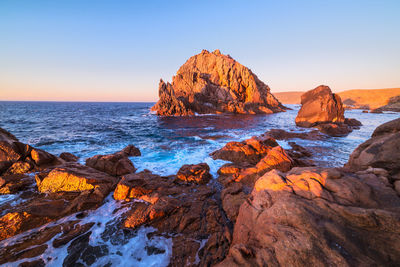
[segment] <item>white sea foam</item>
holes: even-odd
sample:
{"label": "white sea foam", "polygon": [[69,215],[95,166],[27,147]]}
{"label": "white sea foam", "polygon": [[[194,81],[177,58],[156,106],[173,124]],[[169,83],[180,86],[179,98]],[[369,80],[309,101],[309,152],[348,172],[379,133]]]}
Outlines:
{"label": "white sea foam", "polygon": [[[94,247],[99,246],[106,246],[108,253],[105,255],[96,259],[95,263],[90,266],[104,266],[108,264],[112,266],[141,266],[146,267],[167,266],[172,252],[172,239],[158,236],[148,238],[147,234],[155,231],[156,229],[149,227],[141,227],[136,231],[123,231],[117,221],[120,216],[128,211],[129,207],[124,207],[110,195],[106,199],[104,204],[96,210],[89,211],[86,217],[81,220],[80,224],[95,223],[90,230],[91,234],[89,240],[89,245]],[[44,253],[36,258],[26,259],[10,263],[5,266],[16,266],[25,261],[31,261],[41,259],[46,263],[46,266],[55,267],[62,266],[68,254],[68,248],[73,240],[61,247],[55,249],[52,245],[53,241],[62,234],[58,234],[46,243],[48,247]],[[37,229],[33,229],[21,234],[0,242],[2,246],[14,244],[24,236],[28,236],[37,230],[77,219],[75,214],[42,226]],[[157,249],[157,253],[148,253],[148,247]]]}

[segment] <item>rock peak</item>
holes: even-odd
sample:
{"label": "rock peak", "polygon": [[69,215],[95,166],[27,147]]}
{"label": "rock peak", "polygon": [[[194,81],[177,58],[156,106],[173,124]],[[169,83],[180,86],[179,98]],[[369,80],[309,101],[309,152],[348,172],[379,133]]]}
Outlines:
{"label": "rock peak", "polygon": [[221,55],[221,53],[219,49],[217,49],[212,53],[216,55]]}
{"label": "rock peak", "polygon": [[[151,109],[159,115],[177,115],[179,116],[198,113],[200,114],[211,113],[237,113],[246,114],[271,113],[283,111],[287,109],[270,93],[270,88],[264,83],[248,68],[242,65],[233,59],[228,55],[224,55],[218,49],[211,53],[203,49],[201,53],[191,57],[181,66],[172,80],[171,84],[166,84],[168,91],[164,86],[164,82],[159,84],[159,102]],[[175,107],[176,103],[180,107]],[[183,111],[183,113],[178,112],[178,110]]]}

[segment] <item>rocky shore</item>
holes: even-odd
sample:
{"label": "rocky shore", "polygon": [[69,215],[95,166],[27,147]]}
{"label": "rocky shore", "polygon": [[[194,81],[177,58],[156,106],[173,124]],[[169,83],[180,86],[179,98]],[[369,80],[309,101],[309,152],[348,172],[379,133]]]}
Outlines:
{"label": "rocky shore", "polygon": [[[96,222],[84,221],[90,210],[102,209],[106,198],[111,197],[116,201],[114,223],[107,226],[102,238],[110,238],[123,230],[125,240],[131,238],[144,226],[156,229],[147,238],[160,236],[173,240],[169,266],[301,266],[308,265],[329,266],[379,265],[396,266],[400,261],[400,118],[379,126],[369,139],[356,149],[345,166],[334,168],[321,168],[313,164],[311,151],[290,141],[292,149],[284,150],[275,139],[314,138],[331,138],[317,131],[312,136],[276,129],[246,140],[228,143],[222,148],[211,153],[212,158],[230,161],[218,170],[218,177],[212,177],[207,164],[185,165],[174,175],[163,177],[146,170],[137,173],[129,157],[140,156],[140,152],[133,144],[116,153],[88,158],[85,165],[77,163],[74,155],[65,152],[59,157],[23,143],[4,129],[0,129],[1,194],[17,194],[19,201],[0,205],[0,264],[16,263],[22,266],[43,266],[52,259],[42,257],[49,249],[66,247],[66,255],[62,262],[63,266],[89,265],[110,254],[106,247],[92,245],[90,241]],[[156,247],[146,247],[146,253],[165,253]]]}

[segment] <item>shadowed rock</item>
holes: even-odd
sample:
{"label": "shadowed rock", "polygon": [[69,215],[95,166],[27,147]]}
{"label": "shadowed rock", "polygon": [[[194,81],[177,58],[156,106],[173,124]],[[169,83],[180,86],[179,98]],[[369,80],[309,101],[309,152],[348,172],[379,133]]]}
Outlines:
{"label": "shadowed rock", "polygon": [[77,162],[79,158],[79,157],[76,156],[71,153],[67,152],[64,152],[60,154],[59,157],[67,162]]}
{"label": "shadowed rock", "polygon": [[[129,211],[126,215],[123,224],[126,228],[136,229],[143,225],[155,227],[157,230],[156,234],[169,236],[173,238],[173,251],[170,261],[171,266],[180,266],[191,265],[210,266],[222,260],[226,255],[229,246],[231,235],[227,220],[222,211],[217,191],[210,186],[191,183],[185,183],[174,177],[163,177],[155,175],[148,171],[144,171],[139,173],[124,175],[113,194],[115,199],[129,201]],[[204,247],[200,247],[201,242],[204,242]]]}
{"label": "shadowed rock", "polygon": [[397,184],[400,179],[400,118],[383,124],[375,129],[371,138],[357,147],[351,155],[346,167],[352,170],[364,170],[370,167],[377,168],[385,168],[392,176],[391,182]]}
{"label": "shadowed rock", "polygon": [[122,150],[113,154],[105,155],[97,155],[90,158],[86,159],[86,165],[98,170],[102,171],[114,176],[118,176],[126,174],[135,172],[136,170],[133,164],[128,157],[131,156],[141,156],[140,150],[133,146],[134,145],[129,145]]}

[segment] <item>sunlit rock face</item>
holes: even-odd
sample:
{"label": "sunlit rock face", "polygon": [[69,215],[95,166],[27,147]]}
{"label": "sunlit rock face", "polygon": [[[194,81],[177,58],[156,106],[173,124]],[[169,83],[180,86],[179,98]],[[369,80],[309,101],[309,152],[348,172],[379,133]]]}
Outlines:
{"label": "sunlit rock face", "polygon": [[161,80],[159,86],[159,100],[152,110],[157,112],[158,115],[173,116],[181,116],[206,113],[238,113],[242,114],[271,113],[283,111],[286,109],[270,92],[270,88],[257,78],[257,77],[251,70],[237,62],[228,55],[222,55],[218,49],[211,53],[204,49],[200,54],[194,56],[188,59],[186,63],[182,65],[172,80],[172,85]]}
{"label": "sunlit rock face", "polygon": [[[257,177],[249,194],[242,203],[238,212],[228,257],[217,266],[393,266],[397,266],[400,261],[400,185],[399,135],[400,118],[378,126],[371,138],[359,146],[352,154],[345,168],[298,167],[282,171],[277,168]],[[231,191],[237,195],[242,192],[231,187]]]}
{"label": "sunlit rock face", "polygon": [[347,173],[337,169],[309,168],[294,168],[285,174],[274,169],[257,180],[250,196],[241,206],[234,229],[234,233],[229,255],[219,266],[375,266],[393,266],[400,261],[400,212],[400,199],[394,190],[387,183],[387,177],[375,174],[374,171],[369,172]]}
{"label": "sunlit rock face", "polygon": [[327,86],[321,85],[316,88],[305,93],[301,97],[301,102],[302,106],[297,115],[296,120],[296,125],[303,127],[310,127],[317,124],[334,122],[343,123],[344,121],[344,110],[342,102],[339,95],[332,93],[331,89]]}
{"label": "sunlit rock face", "polygon": [[222,206],[228,218],[233,222],[236,220],[240,207],[247,198],[256,180],[262,175],[268,171],[275,169],[283,171],[288,171],[293,167],[295,162],[286,152],[283,148],[279,146],[275,139],[268,137],[255,137],[239,142],[229,142],[222,148],[209,154],[215,159],[221,159],[233,162],[222,166],[218,171],[219,176],[218,180],[223,186],[221,193]]}
{"label": "sunlit rock face", "polygon": [[304,127],[316,127],[323,133],[332,136],[345,136],[363,124],[354,119],[345,119],[344,114],[344,109],[342,101],[338,94],[334,94],[328,86],[321,85],[316,88],[305,93],[301,97],[301,108],[299,111],[295,120],[297,126]]}

